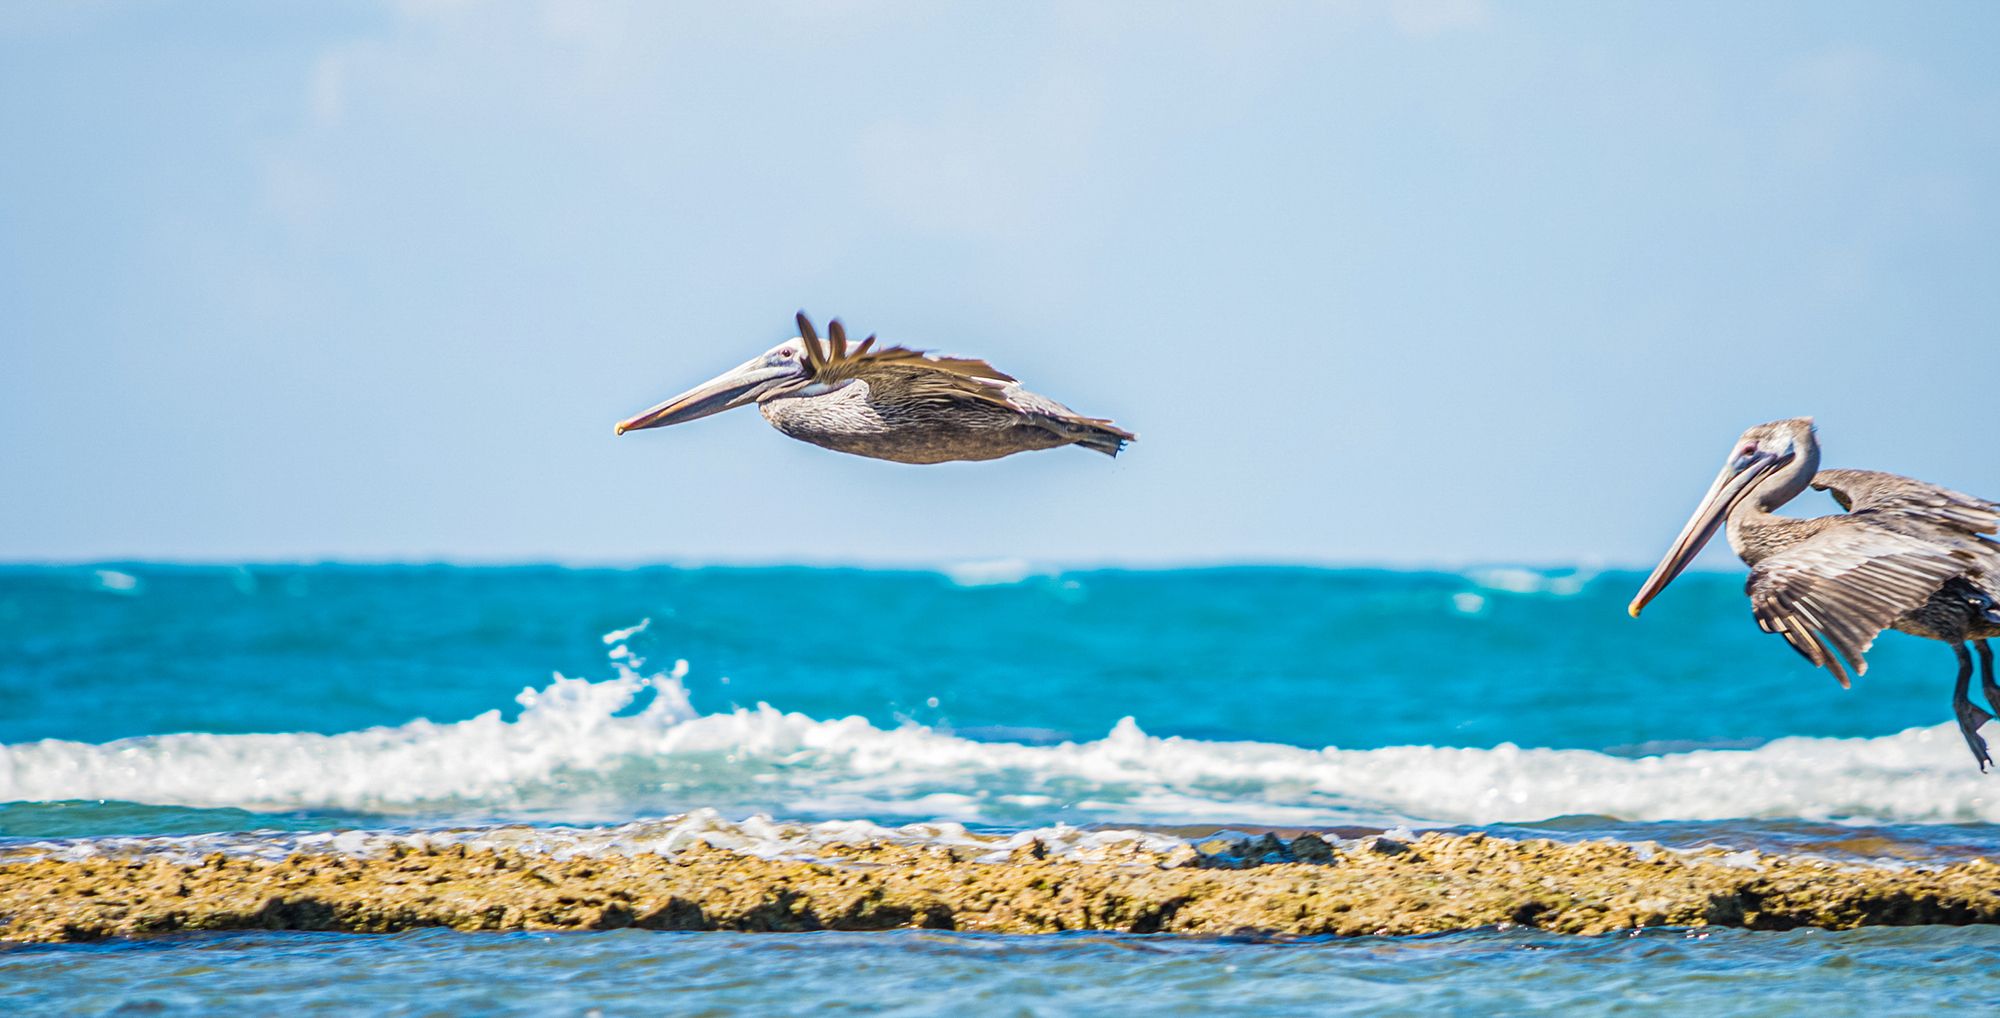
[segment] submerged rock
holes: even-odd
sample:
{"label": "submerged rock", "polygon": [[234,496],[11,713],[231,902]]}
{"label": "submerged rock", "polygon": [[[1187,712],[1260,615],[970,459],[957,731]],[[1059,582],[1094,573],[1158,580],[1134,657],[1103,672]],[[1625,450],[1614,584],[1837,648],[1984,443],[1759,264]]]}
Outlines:
{"label": "submerged rock", "polygon": [[840,845],[837,856],[813,859],[763,857],[698,843],[677,852],[557,856],[510,848],[399,847],[376,855],[301,854],[275,861],[216,853],[197,861],[160,858],[45,859],[0,865],[0,939],[56,941],[201,930],[276,929],[388,932],[429,926],[471,930],[650,928],[684,930],[874,930],[910,927],[1027,933],[1089,929],[1151,933],[1304,935],[1417,934],[1516,924],[1581,935],[1650,926],[1739,926],[1757,929],[1880,925],[2000,923],[2000,868],[1982,859],[1929,869],[1840,865],[1810,858],[1713,851],[1683,854],[1611,842],[1513,841],[1475,835],[1428,834],[1412,842],[1333,843],[1310,834],[1285,842],[1270,836],[1226,846],[1123,851],[1110,858],[1066,858],[1036,840],[999,861],[971,862],[962,847],[865,842]]}

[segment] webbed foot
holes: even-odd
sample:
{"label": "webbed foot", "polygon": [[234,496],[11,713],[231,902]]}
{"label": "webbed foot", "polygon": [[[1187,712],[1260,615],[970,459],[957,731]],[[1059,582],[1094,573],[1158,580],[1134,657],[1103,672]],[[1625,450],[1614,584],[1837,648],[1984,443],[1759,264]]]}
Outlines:
{"label": "webbed foot", "polygon": [[1985,723],[1994,719],[1993,715],[1966,700],[1955,706],[1959,727],[1983,774],[1993,763],[1985,739],[1978,734],[1978,729]]}

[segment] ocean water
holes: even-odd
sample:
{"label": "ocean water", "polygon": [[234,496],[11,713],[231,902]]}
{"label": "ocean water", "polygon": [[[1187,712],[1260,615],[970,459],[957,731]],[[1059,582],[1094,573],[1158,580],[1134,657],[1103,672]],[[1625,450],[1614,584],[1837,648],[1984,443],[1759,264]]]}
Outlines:
{"label": "ocean water", "polygon": [[16,1013],[251,1013],[417,1015],[518,1014],[810,1015],[815,1014],[1173,1015],[1354,1013],[1400,1015],[1556,1013],[1565,1015],[1674,1014],[1865,1016],[1993,1012],[1993,969],[2000,964],[2000,928],[1761,932],[1665,930],[1585,939],[1511,930],[1428,937],[1283,942],[1076,934],[1011,937],[933,932],[761,934],[643,932],[464,935],[432,930],[383,937],[257,933],[0,951],[0,1002]]}
{"label": "ocean water", "polygon": [[[2000,835],[2000,775],[1980,775],[1949,719],[1953,657],[1943,646],[1887,635],[1850,691],[1753,625],[1736,576],[1686,575],[1637,622],[1623,613],[1637,574],[1503,568],[1425,573],[1281,568],[1071,572],[998,561],[935,570],[93,566],[0,568],[0,853],[340,847],[418,832],[475,840],[538,838],[569,846],[656,844],[695,823],[797,838],[859,820],[913,837],[1141,829],[1161,838],[1220,830],[1438,828],[1810,851],[1837,857],[1918,861],[1990,854]],[[1411,1009],[1479,998],[1616,1003],[1671,975],[1693,980],[1723,1004],[1745,990],[1799,980],[1776,1014],[1826,988],[1827,1011],[1898,999],[1948,1009],[2000,950],[1989,932],[1941,929],[1587,939],[1477,933],[1414,941],[1265,944],[1116,937],[744,937],[632,933],[550,937],[265,935],[0,951],[0,999],[41,1007],[66,986],[100,1009],[152,1000],[174,1009],[329,979],[334,958],[375,959],[382,972],[345,978],[384,999],[422,985],[440,1011],[497,999],[486,971],[546,968],[553,982],[511,1002],[524,1010],[651,1002],[628,960],[701,1007],[733,1008],[780,973],[807,996],[812,973],[862,972],[839,989],[915,1011],[937,994],[1002,1013],[1026,987],[1070,988],[1021,1008],[1077,1011],[1151,985],[1191,1009],[1239,997],[1248,978],[1281,1009],[1317,1000],[1384,1006],[1375,991],[1408,975]]]}

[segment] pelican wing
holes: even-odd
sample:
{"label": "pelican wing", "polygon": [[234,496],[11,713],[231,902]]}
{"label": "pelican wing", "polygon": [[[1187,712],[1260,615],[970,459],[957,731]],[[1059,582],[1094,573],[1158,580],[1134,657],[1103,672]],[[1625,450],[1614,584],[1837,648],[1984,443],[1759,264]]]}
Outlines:
{"label": "pelican wing", "polygon": [[947,401],[974,401],[1014,410],[1005,393],[1015,379],[982,360],[938,355],[898,346],[874,348],[875,337],[871,335],[856,348],[848,348],[841,324],[837,320],[830,325],[835,339],[823,352],[824,360],[813,371],[814,380],[831,384],[854,378],[866,380],[875,388],[901,391],[913,399]]}
{"label": "pelican wing", "polygon": [[1137,439],[1136,434],[1118,427],[1109,419],[1087,417],[1054,400],[1026,390],[1015,384],[1007,387],[1005,391],[1012,406],[1058,434],[1076,438],[1091,446],[1115,455],[1124,445]]}
{"label": "pelican wing", "polygon": [[1019,383],[980,360],[943,357],[894,347],[834,364],[832,378],[854,377],[866,380],[878,398],[885,401],[974,406],[990,409],[1031,423],[1067,441],[1114,456],[1137,436],[1105,419],[1083,416],[1054,400],[1026,390]]}
{"label": "pelican wing", "polygon": [[982,361],[931,355],[897,346],[832,361],[826,370],[815,375],[816,380],[833,383],[850,379],[865,380],[879,396],[916,403],[984,404],[1000,410],[1016,410],[1006,396],[1013,379]]}
{"label": "pelican wing", "polygon": [[806,312],[800,311],[794,317],[803,343],[806,364],[814,380],[829,383],[867,375],[872,371],[889,368],[908,368],[937,375],[999,385],[1016,381],[1013,377],[997,370],[982,360],[948,357],[900,347],[873,348],[877,338],[872,334],[855,347],[850,348],[843,323],[837,318],[829,321],[829,338],[821,340]]}
{"label": "pelican wing", "polygon": [[853,377],[891,366],[1001,384],[1015,381],[1014,377],[998,370],[983,360],[945,356],[897,346],[871,349],[874,339],[872,335],[856,351],[835,358],[829,368],[841,377]]}
{"label": "pelican wing", "polygon": [[876,348],[874,335],[851,347],[841,321],[830,320],[828,341],[820,342],[802,311],[797,319],[805,345],[809,369],[814,382],[832,384],[851,379],[865,380],[879,399],[892,402],[973,405],[1024,418],[1065,439],[1113,456],[1137,436],[1104,419],[1083,416],[1055,401],[1025,390],[1016,379],[980,359],[945,356],[898,346]]}
{"label": "pelican wing", "polygon": [[2000,533],[2000,504],[1903,476],[1877,471],[1837,469],[1820,471],[1811,483],[1815,489],[1829,491],[1837,502],[1855,516],[1878,516],[1899,525],[1898,529],[1928,526],[1968,536]]}
{"label": "pelican wing", "polygon": [[1866,674],[1865,654],[1878,635],[1905,613],[1923,605],[1948,581],[1981,572],[1980,556],[1965,548],[1936,542],[1849,516],[1828,518],[1836,524],[1757,563],[1746,586],[1756,618],[1763,630],[1780,634],[1809,661],[1832,672],[1845,688],[1850,685],[1849,673]]}

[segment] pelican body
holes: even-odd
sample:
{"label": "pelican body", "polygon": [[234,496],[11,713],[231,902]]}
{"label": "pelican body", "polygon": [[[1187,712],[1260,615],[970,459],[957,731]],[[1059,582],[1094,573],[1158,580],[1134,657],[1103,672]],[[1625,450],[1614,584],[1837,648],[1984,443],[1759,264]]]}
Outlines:
{"label": "pelican body", "polygon": [[939,356],[899,347],[876,348],[873,335],[851,349],[840,321],[829,322],[829,340],[823,343],[803,311],[796,318],[800,334],[735,369],[617,424],[618,433],[686,422],[754,402],[767,420],[785,435],[835,451],[909,464],[989,460],[1025,451],[1075,445],[1114,456],[1136,436],[1102,419],[1083,417],[1060,403],[1023,389],[1017,380],[980,360]]}
{"label": "pelican body", "polygon": [[[1970,702],[1971,643],[1981,664],[1982,693],[1995,712],[2000,712],[2000,693],[1988,640],[2000,632],[2000,547],[1990,536],[2000,530],[2000,504],[1887,472],[1818,468],[1819,449],[1810,417],[1761,424],[1745,431],[1698,508],[1631,603],[1629,613],[1636,617],[1687,565],[1720,528],[1750,571],[1746,590],[1761,628],[1781,635],[1812,664],[1831,671],[1844,688],[1867,668],[1865,654],[1880,633],[1887,629],[1952,644],[1960,664],[1952,704],[1962,734],[1982,772],[1993,762],[1978,728],[1995,715]],[[1777,516],[1773,512],[1809,488],[1830,492],[1846,513],[1806,519]]]}

